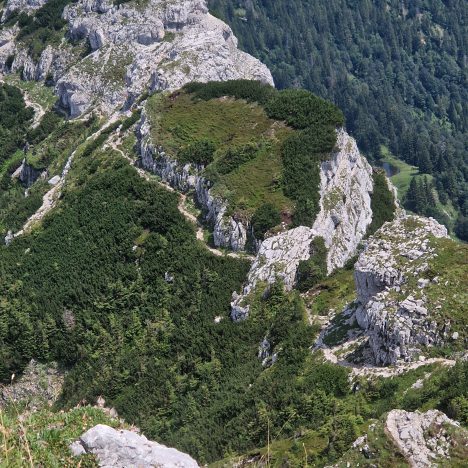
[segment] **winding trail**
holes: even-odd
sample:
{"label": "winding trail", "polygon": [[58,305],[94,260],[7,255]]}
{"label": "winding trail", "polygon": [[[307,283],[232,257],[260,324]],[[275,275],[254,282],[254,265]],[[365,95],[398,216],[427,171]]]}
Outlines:
{"label": "winding trail", "polygon": [[31,127],[32,129],[36,128],[39,124],[42,118],[45,114],[45,110],[42,105],[34,101],[32,101],[28,93],[28,92],[23,90],[23,96],[25,103],[27,107],[32,107],[34,111],[34,115],[33,120]]}
{"label": "winding trail", "polygon": [[144,178],[147,181],[153,181],[165,189],[173,193],[177,193],[179,197],[178,208],[179,212],[191,223],[196,226],[196,238],[203,243],[206,249],[216,256],[221,257],[226,257],[248,260],[252,262],[256,259],[254,256],[243,253],[229,252],[225,252],[219,249],[214,248],[208,245],[205,239],[203,226],[194,214],[191,213],[187,208],[187,195],[177,191],[168,184],[154,178],[146,171],[135,164],[136,161],[131,158],[120,149],[121,139],[112,138],[105,144],[123,156],[136,170],[140,177]]}
{"label": "winding trail", "polygon": [[43,196],[43,201],[41,207],[32,215],[31,215],[23,226],[21,230],[10,236],[9,239],[15,238],[29,231],[35,223],[41,220],[47,213],[53,209],[62,192],[62,188],[64,187],[67,175],[70,170],[73,160],[78,150],[89,141],[96,138],[100,133],[119,118],[123,115],[119,113],[116,113],[111,116],[109,120],[95,132],[86,138],[84,142],[77,147],[69,156],[62,171],[59,181]]}
{"label": "winding trail", "polygon": [[313,349],[321,351],[325,360],[333,364],[347,368],[351,370],[350,377],[350,381],[357,377],[380,377],[387,378],[402,374],[426,365],[435,364],[439,364],[443,366],[451,367],[455,365],[456,361],[451,359],[437,358],[422,359],[414,362],[400,363],[394,366],[376,366],[367,361],[360,365],[348,360],[345,358],[354,350],[366,345],[368,337],[362,329],[349,331],[347,340],[340,344],[333,346],[327,346],[323,341],[323,339],[329,329],[330,319],[322,321],[322,329]]}

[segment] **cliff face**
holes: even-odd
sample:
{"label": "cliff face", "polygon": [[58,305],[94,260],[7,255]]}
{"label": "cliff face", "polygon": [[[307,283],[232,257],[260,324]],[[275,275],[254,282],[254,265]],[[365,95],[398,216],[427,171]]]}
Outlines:
{"label": "cliff face", "polygon": [[310,244],[315,237],[322,237],[328,250],[327,263],[329,272],[344,265],[355,253],[358,245],[363,238],[372,219],[370,194],[373,190],[372,169],[363,156],[359,153],[355,140],[343,130],[339,130],[337,136],[337,150],[330,160],[322,163],[320,178],[320,212],[311,228],[303,226],[290,230],[264,240],[261,245],[256,259],[249,273],[248,278],[241,295],[234,293],[232,305],[232,316],[236,321],[248,316],[249,306],[244,304],[246,296],[261,282],[272,283],[280,278],[288,290],[294,286],[299,261],[310,258]]}
{"label": "cliff face", "polygon": [[442,307],[430,303],[424,291],[431,285],[437,287],[439,279],[430,272],[429,262],[438,255],[430,239],[447,237],[447,229],[431,218],[404,216],[384,225],[369,241],[355,266],[355,278],[358,306],[356,313],[357,323],[369,334],[369,341],[376,363],[381,365],[394,364],[401,360],[409,361],[415,359],[421,352],[421,347],[440,344],[447,333],[449,324],[436,320],[437,310]]}
{"label": "cliff face", "polygon": [[[249,55],[237,49],[237,40],[228,26],[208,13],[205,0],[183,0],[176,2],[161,0],[151,0],[143,5],[132,2],[117,6],[106,0],[81,0],[66,7],[62,16],[69,23],[67,36],[72,42],[65,40],[57,47],[47,47],[35,62],[20,45],[13,42],[18,30],[17,26],[3,31],[0,40],[0,66],[5,70],[8,57],[15,56],[10,69],[15,72],[22,70],[23,78],[29,80],[43,80],[49,76],[53,76],[62,106],[67,109],[72,117],[77,117],[96,105],[107,114],[125,105],[130,105],[138,95],[149,89],[176,89],[191,81],[212,81],[243,78],[260,80],[269,83],[274,83],[268,68]],[[7,11],[22,10],[24,1],[10,0],[7,4]],[[92,51],[83,58],[82,47],[72,46],[78,41],[84,41]]]}
{"label": "cliff face", "polygon": [[212,194],[210,181],[201,175],[203,168],[189,164],[182,166],[175,160],[166,155],[164,149],[152,143],[150,136],[150,125],[143,111],[142,119],[137,130],[139,141],[140,164],[145,169],[159,176],[166,183],[175,189],[184,193],[194,190],[197,201],[203,209],[205,221],[213,226],[214,243],[216,247],[228,248],[234,251],[244,251],[247,240],[247,226],[231,217],[226,216],[227,202]]}

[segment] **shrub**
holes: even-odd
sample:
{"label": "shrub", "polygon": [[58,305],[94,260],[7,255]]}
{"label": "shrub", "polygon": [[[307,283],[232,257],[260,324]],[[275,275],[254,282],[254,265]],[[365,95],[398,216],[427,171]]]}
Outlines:
{"label": "shrub", "polygon": [[308,260],[302,261],[299,264],[296,276],[297,284],[297,288],[304,293],[326,277],[327,273],[327,251],[323,237],[316,237],[311,241],[310,252],[311,256]]}
{"label": "shrub", "polygon": [[220,174],[228,174],[247,162],[255,158],[259,149],[259,145],[252,143],[245,145],[236,147],[228,148],[227,150],[216,163],[216,168]]}
{"label": "shrub", "polygon": [[335,106],[331,103],[320,98],[305,90],[293,89],[288,89],[276,93],[268,102],[265,107],[267,114],[272,118],[285,121],[294,128],[303,129],[313,126],[323,127],[324,126],[339,126],[344,124],[344,118],[342,112]]}
{"label": "shrub", "polygon": [[318,364],[313,366],[305,375],[305,386],[316,391],[320,390],[330,395],[339,396],[344,396],[349,392],[348,371],[344,368],[332,364],[326,363],[324,364]]}
{"label": "shrub", "polygon": [[27,136],[29,143],[35,144],[42,140],[53,132],[63,120],[62,117],[53,111],[49,111],[44,115],[39,124],[35,129],[30,130]]}
{"label": "shrub", "polygon": [[206,166],[213,161],[213,157],[216,147],[214,143],[209,140],[203,139],[190,144],[185,148],[179,151],[178,156],[178,160],[185,163],[189,162],[194,164]]}
{"label": "shrub", "polygon": [[238,99],[244,99],[250,102],[257,102],[264,105],[277,91],[272,87],[259,81],[245,80],[230,80],[223,82],[219,82],[197,83],[199,82],[190,83],[184,86],[185,90],[200,99],[206,100],[228,96]]}
{"label": "shrub", "polygon": [[386,179],[385,174],[382,170],[375,170],[373,176],[374,188],[371,197],[372,222],[368,229],[368,234],[371,235],[377,231],[385,222],[390,221],[394,218],[395,208],[395,202],[393,193],[389,189]]}
{"label": "shrub", "polygon": [[263,239],[264,234],[270,229],[275,226],[279,224],[281,220],[280,214],[273,204],[269,203],[263,203],[255,212],[252,218],[251,225],[252,223],[253,232],[256,239]]}

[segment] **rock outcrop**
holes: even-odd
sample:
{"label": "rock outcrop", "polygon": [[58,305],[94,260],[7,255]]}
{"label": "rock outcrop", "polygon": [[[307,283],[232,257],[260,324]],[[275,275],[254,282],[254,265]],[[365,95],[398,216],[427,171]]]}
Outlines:
{"label": "rock outcrop", "polygon": [[29,188],[38,178],[42,176],[45,178],[47,177],[47,172],[43,169],[37,169],[27,163],[26,159],[23,159],[21,166],[16,170],[12,177],[17,177],[25,187]]}
{"label": "rock outcrop", "polygon": [[131,102],[145,90],[177,89],[191,81],[214,81],[240,78],[255,79],[272,83],[271,72],[256,59],[237,49],[237,40],[228,26],[208,13],[205,0],[182,0],[175,2],[152,0],[144,4],[127,3],[117,7],[106,1],[93,1],[82,0],[65,8],[64,17],[68,20],[72,39],[76,40],[87,39],[93,52],[75,65],[62,77],[58,80],[57,89],[62,105],[68,109],[72,117],[84,113],[98,99],[103,110],[108,112]]}
{"label": "rock outcrop", "polygon": [[312,227],[301,226],[268,238],[262,242],[257,257],[250,270],[246,284],[241,294],[234,293],[231,305],[231,315],[234,320],[239,320],[248,316],[249,308],[245,303],[245,299],[258,283],[272,283],[280,279],[288,290],[294,286],[297,269],[300,261],[309,259],[311,254],[310,247],[312,239],[322,237],[328,250],[327,263],[329,272],[344,265],[354,254],[372,220],[371,200],[370,195],[373,189],[372,168],[358,150],[355,140],[343,130],[339,130],[337,136],[337,150],[329,161],[322,162],[320,178],[320,211]]}
{"label": "rock outcrop", "polygon": [[440,238],[448,236],[446,228],[433,219],[414,216],[404,216],[384,225],[367,243],[355,266],[355,278],[358,306],[356,312],[356,320],[369,336],[369,341],[376,363],[381,365],[394,364],[399,360],[410,361],[416,358],[421,352],[421,347],[440,343],[444,325],[434,320],[434,310],[429,310],[424,291],[424,286],[431,281],[423,275],[428,269],[428,261],[437,254],[431,244],[431,237]]}
{"label": "rock outcrop", "polygon": [[[128,107],[143,92],[149,90],[177,89],[191,81],[213,81],[243,78],[258,80],[272,84],[273,80],[269,69],[256,59],[237,48],[237,40],[228,26],[208,13],[206,0],[150,0],[144,3],[131,1],[117,6],[106,0],[80,0],[67,6],[64,10],[63,17],[68,23],[67,39],[56,46],[48,46],[38,59],[32,59],[27,50],[14,40],[19,30],[17,26],[4,29],[0,34],[0,70],[22,73],[23,80],[43,80],[52,78],[56,84],[55,91],[59,96],[61,105],[68,110],[71,117],[76,117],[95,107],[109,114],[119,108]],[[5,11],[30,11],[41,6],[45,0],[9,0]],[[85,43],[90,47],[90,54],[83,56]]]}
{"label": "rock outcrop", "polygon": [[64,378],[64,373],[60,371],[57,363],[41,364],[32,359],[19,378],[12,376],[12,383],[3,387],[0,393],[0,408],[6,404],[22,402],[27,404],[28,408],[45,404],[43,403],[53,404],[58,398],[62,389]]}
{"label": "rock outcrop", "polygon": [[7,20],[13,12],[18,11],[25,12],[29,14],[33,13],[33,12],[41,7],[47,3],[47,0],[9,0],[6,4],[1,20],[2,22]]}
{"label": "rock outcrop", "polygon": [[137,130],[139,142],[140,164],[143,168],[159,176],[166,183],[178,191],[185,193],[194,190],[197,201],[203,210],[205,221],[213,226],[214,243],[216,247],[228,248],[234,251],[243,251],[246,247],[248,227],[240,220],[226,216],[227,204],[224,200],[212,194],[211,183],[202,175],[203,167],[190,164],[182,166],[174,159],[168,156],[162,147],[156,145],[151,141],[150,132],[150,125],[144,111]]}
{"label": "rock outcrop", "polygon": [[88,453],[96,456],[100,467],[108,468],[126,468],[131,467],[148,468],[153,467],[176,468],[195,468],[199,466],[195,460],[188,455],[173,448],[169,448],[165,446],[149,440],[143,436],[127,430],[117,430],[105,425],[100,424],[86,431],[79,439],[70,446],[72,453],[76,456]]}
{"label": "rock outcrop", "polygon": [[461,428],[458,423],[450,419],[443,413],[437,410],[430,410],[424,413],[416,412],[409,412],[402,410],[391,410],[387,417],[385,425],[386,432],[399,450],[405,457],[412,467],[423,468],[441,466],[449,460],[451,449],[454,443],[452,433],[456,432],[462,443],[466,446],[468,442],[468,431]]}

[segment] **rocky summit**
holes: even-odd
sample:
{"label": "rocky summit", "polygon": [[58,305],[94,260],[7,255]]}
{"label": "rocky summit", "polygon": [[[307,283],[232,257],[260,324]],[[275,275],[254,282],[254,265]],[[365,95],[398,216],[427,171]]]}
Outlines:
{"label": "rocky summit", "polygon": [[404,216],[384,225],[367,243],[355,266],[355,277],[357,297],[356,321],[369,335],[369,341],[377,364],[394,364],[399,360],[410,360],[417,359],[423,346],[440,344],[450,329],[450,325],[437,316],[440,306],[432,303],[427,299],[426,288],[432,285],[432,288],[442,287],[436,271],[431,278],[430,261],[438,255],[431,239],[447,238],[447,229],[432,219],[412,216]]}
{"label": "rocky summit", "polygon": [[[116,5],[106,0],[89,1],[85,0],[68,5],[64,10],[63,18],[67,23],[67,35],[70,40],[46,47],[39,57],[33,57],[14,39],[19,30],[15,26],[1,30],[4,40],[0,40],[0,69],[5,69],[8,57],[15,57],[8,69],[14,72],[20,72],[24,80],[45,80],[50,76],[56,84],[55,90],[63,106],[73,118],[81,115],[97,105],[103,111],[109,113],[123,106],[130,106],[144,91],[153,90],[176,89],[188,82],[235,79],[256,79],[269,83],[273,83],[270,71],[257,60],[237,48],[237,40],[228,26],[208,13],[205,0],[190,0],[180,1],[152,0],[140,6],[134,3]],[[42,2],[20,2],[8,0],[3,17],[4,21],[14,11],[31,11],[40,7]],[[89,52],[84,58],[80,48],[72,44],[89,44]]]}

